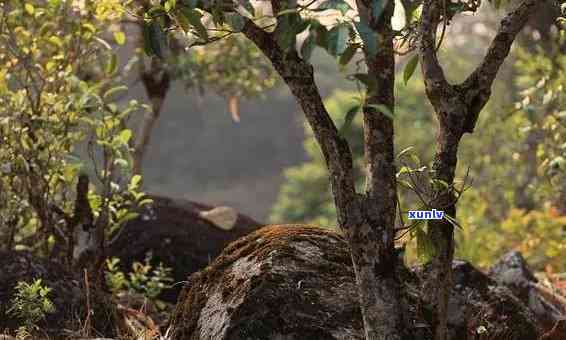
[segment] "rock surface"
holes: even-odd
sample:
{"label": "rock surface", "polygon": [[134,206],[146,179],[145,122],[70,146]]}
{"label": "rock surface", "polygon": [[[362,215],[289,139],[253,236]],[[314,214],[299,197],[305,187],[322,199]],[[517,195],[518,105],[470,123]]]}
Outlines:
{"label": "rock surface", "polygon": [[[209,211],[215,207],[184,200],[151,195],[154,203],[142,210],[139,217],[126,223],[109,248],[108,255],[120,258],[123,271],[131,271],[131,264],[135,261],[143,262],[147,253],[151,252],[155,262],[162,262],[167,266],[173,268],[173,279],[177,282],[184,281],[191,274],[207,266],[217,256],[227,244],[259,228],[261,224],[246,216],[239,214],[231,230],[224,230],[216,226],[208,220],[202,217],[202,212]],[[159,298],[174,303],[183,284],[177,284],[163,293]]]}
{"label": "rock surface", "polygon": [[[265,227],[229,245],[209,267],[191,276],[180,297],[172,321],[174,339],[222,340],[305,339],[363,339],[362,322],[348,247],[340,235],[328,230],[305,226],[285,225]],[[456,340],[479,339],[537,339],[539,333],[532,315],[506,288],[500,286],[467,263],[457,261],[454,265],[456,285],[452,293],[450,308],[450,338]],[[406,305],[407,339],[430,339],[430,307],[419,302],[420,281],[418,277],[428,269],[422,268],[414,273],[407,271],[399,274],[404,286],[403,300]]]}
{"label": "rock surface", "polygon": [[528,264],[520,253],[516,251],[511,251],[500,258],[498,262],[489,269],[489,276],[498,282],[510,288],[515,296],[517,296],[534,314],[546,331],[551,330],[559,320],[566,318],[566,307],[557,302],[556,298],[545,292],[544,287],[538,284],[538,281],[528,267]]}
{"label": "rock surface", "polygon": [[[58,264],[33,257],[30,253],[15,251],[10,252],[0,251],[0,333],[7,333],[14,330],[23,325],[21,320],[17,319],[7,312],[11,305],[17,282],[22,281],[31,283],[36,279],[40,278],[43,285],[52,289],[48,295],[56,310],[38,323],[43,335],[47,335],[54,340],[62,338],[65,330],[76,330],[82,327],[87,314],[86,309],[86,293],[80,282],[74,280],[73,276]],[[100,334],[111,336],[115,333],[115,311],[110,303],[103,297],[90,292],[90,304],[94,311],[90,319],[93,330]]]}

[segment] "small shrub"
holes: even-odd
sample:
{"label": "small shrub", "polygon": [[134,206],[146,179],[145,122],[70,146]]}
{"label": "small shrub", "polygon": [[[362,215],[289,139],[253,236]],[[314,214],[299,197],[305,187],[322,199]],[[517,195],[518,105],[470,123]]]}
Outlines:
{"label": "small shrub", "polygon": [[152,266],[151,261],[151,254],[148,254],[143,263],[135,262],[132,265],[132,271],[127,275],[119,270],[119,258],[111,258],[107,260],[106,282],[113,294],[117,294],[124,292],[141,294],[148,299],[155,301],[164,289],[168,288],[170,284],[173,280],[171,276],[172,269],[163,265],[161,262],[156,266]]}
{"label": "small shrub", "polygon": [[24,325],[18,329],[18,338],[24,338],[34,331],[38,329],[37,323],[45,318],[49,314],[55,312],[55,307],[48,295],[52,289],[44,286],[41,279],[37,279],[30,283],[23,281],[18,282],[15,289],[16,291],[11,303],[11,305],[7,312],[12,316],[23,321]]}

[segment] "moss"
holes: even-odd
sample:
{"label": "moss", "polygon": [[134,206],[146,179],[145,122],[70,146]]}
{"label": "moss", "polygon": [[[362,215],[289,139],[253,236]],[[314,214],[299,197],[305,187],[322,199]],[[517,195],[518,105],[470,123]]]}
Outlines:
{"label": "moss", "polygon": [[[175,335],[177,339],[196,339],[195,331],[197,330],[200,313],[207,301],[207,290],[216,286],[220,287],[224,300],[229,296],[238,295],[240,289],[242,294],[257,290],[262,292],[273,291],[279,288],[281,278],[271,274],[262,275],[261,279],[253,280],[250,286],[242,290],[242,280],[238,281],[234,276],[224,271],[237,261],[247,257],[251,261],[267,266],[269,262],[266,259],[275,254],[278,259],[283,261],[287,258],[295,258],[295,249],[288,244],[307,242],[317,247],[324,249],[329,241],[337,244],[336,252],[324,252],[323,255],[326,262],[343,264],[350,268],[349,256],[345,242],[340,235],[330,230],[303,225],[278,225],[265,227],[229,244],[220,256],[201,272],[192,275],[182,292],[172,322],[176,327]],[[250,331],[255,328],[254,334],[262,334],[266,319],[256,325],[252,322],[245,328]],[[328,271],[323,275],[344,276],[338,265]],[[306,296],[308,304],[316,306],[319,301]],[[275,301],[273,306],[267,306],[276,309],[280,307],[275,300],[266,299],[262,297],[262,301]],[[260,272],[268,274],[269,268],[263,267]],[[321,266],[324,268],[328,270],[328,266]],[[277,326],[276,319],[273,325]]]}

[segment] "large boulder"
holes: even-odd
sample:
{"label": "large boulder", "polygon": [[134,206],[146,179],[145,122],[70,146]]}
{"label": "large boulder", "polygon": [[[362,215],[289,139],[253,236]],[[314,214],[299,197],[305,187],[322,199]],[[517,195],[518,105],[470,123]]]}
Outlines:
{"label": "large boulder", "polygon": [[[468,262],[456,260],[452,264],[453,276],[453,286],[450,294],[448,308],[448,330],[450,339],[472,339],[476,340],[499,339],[533,339],[537,339],[540,332],[539,326],[531,311],[515,297],[507,287],[500,285]],[[427,272],[430,268],[419,268],[415,270],[419,278],[427,277]],[[427,305],[425,309],[430,310]]]}
{"label": "large boulder", "polygon": [[[285,225],[265,227],[229,245],[211,265],[190,277],[180,297],[171,323],[174,339],[224,340],[305,339],[363,339],[362,321],[348,246],[340,234],[324,229],[306,226]],[[531,313],[504,287],[500,286],[467,263],[456,262],[454,266],[456,283],[451,295],[450,310],[450,338],[459,340],[474,339],[536,339],[539,333]],[[412,272],[401,268],[399,273],[403,288],[403,300],[405,307],[406,339],[430,339],[431,308],[418,299],[421,283],[419,276],[427,271],[426,267]]]}
{"label": "large boulder", "polygon": [[113,336],[115,332],[116,311],[111,301],[104,295],[96,293],[92,290],[88,291],[88,304],[87,300],[87,291],[81,281],[75,280],[71,273],[58,264],[47,260],[35,258],[29,252],[11,251],[0,251],[0,334],[13,332],[23,325],[23,320],[16,318],[13,314],[8,312],[12,304],[17,283],[23,281],[31,284],[36,279],[42,279],[42,285],[51,289],[47,296],[52,302],[55,308],[54,312],[47,314],[45,319],[40,321],[37,325],[39,327],[41,336],[47,336],[53,339],[60,339],[71,335],[64,330],[75,331],[84,328],[87,315],[87,305],[91,306],[90,323],[92,332],[109,336]]}
{"label": "large boulder", "polygon": [[[122,270],[129,271],[133,262],[137,261],[143,262],[147,253],[151,252],[155,263],[162,262],[173,269],[173,279],[177,282],[184,281],[191,274],[204,268],[218,256],[224,247],[229,243],[259,228],[261,224],[246,216],[235,212],[232,221],[225,222],[226,218],[218,220],[215,216],[230,217],[230,208],[220,209],[191,201],[151,195],[153,203],[142,209],[139,216],[125,224],[114,238],[108,250],[108,256],[117,257],[121,260]],[[159,297],[170,302],[175,302],[183,284],[176,284]]]}
{"label": "large boulder", "polygon": [[[499,283],[509,287],[516,296],[533,312],[546,331],[551,330],[557,322],[566,318],[566,306],[563,302],[563,298],[555,294],[540,284],[529,268],[527,263],[519,251],[511,251],[500,258],[489,270],[489,276]],[[566,338],[566,331],[563,336]]]}

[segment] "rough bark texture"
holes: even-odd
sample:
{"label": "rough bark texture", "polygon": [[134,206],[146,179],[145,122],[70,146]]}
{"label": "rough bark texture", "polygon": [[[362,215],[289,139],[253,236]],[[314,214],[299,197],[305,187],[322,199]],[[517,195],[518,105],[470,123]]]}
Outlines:
{"label": "rough bark texture", "polygon": [[[131,270],[131,264],[135,261],[143,262],[147,253],[151,252],[156,262],[162,261],[165,265],[173,268],[173,277],[176,283],[186,280],[187,276],[207,266],[217,256],[227,244],[259,228],[261,224],[244,215],[239,215],[233,228],[229,231],[221,230],[200,216],[201,211],[210,211],[213,207],[181,199],[174,199],[151,195],[154,203],[143,210],[138,218],[126,223],[119,234],[112,243],[108,250],[108,255],[120,258],[123,270],[127,271]],[[161,299],[171,302],[175,302],[182,285],[178,284],[162,293]]]}
{"label": "rough bark texture", "polygon": [[[83,326],[87,315],[86,306],[86,293],[83,282],[77,280],[60,265],[49,261],[35,258],[28,252],[2,252],[0,254],[0,333],[12,331],[23,325],[22,321],[15,318],[7,313],[14,295],[14,289],[18,281],[24,281],[31,283],[38,278],[42,279],[43,285],[52,289],[48,295],[57,310],[38,324],[42,333],[37,336],[48,336],[52,339],[61,339],[64,335],[64,329],[77,330]],[[115,333],[116,319],[116,311],[111,302],[106,297],[91,290],[89,294],[90,304],[93,310],[90,319],[92,329],[90,330],[91,334],[100,334],[112,337]]]}
{"label": "rough bark texture", "polygon": [[[374,251],[378,256],[371,253],[361,254],[379,259],[374,263],[369,259],[359,270],[367,270],[367,280],[359,282],[374,285],[379,282],[380,295],[361,299],[363,303],[380,305],[380,314],[364,313],[364,324],[373,326],[366,331],[366,339],[401,339],[398,330],[402,328],[402,313],[400,303],[400,293],[395,266],[397,261],[394,249],[397,191],[394,149],[394,132],[393,119],[385,113],[366,106],[363,111],[364,115],[364,152],[367,163],[366,185],[363,206],[364,217],[371,229],[370,233],[360,228],[357,233],[352,233],[352,243],[367,242],[366,237],[376,237],[372,243],[376,245]],[[367,104],[383,105],[393,114],[395,104],[394,90],[395,78],[395,58],[393,46],[393,33],[391,21],[394,11],[395,1],[389,1],[379,17],[372,16],[378,11],[365,9],[379,4],[373,1],[358,1],[358,10],[362,13],[370,13],[369,26],[376,32],[379,48],[375,55],[364,53],[369,75],[375,79],[376,89],[369,91]]]}
{"label": "rough bark texture", "polygon": [[[491,87],[502,64],[509,53],[511,46],[517,35],[525,25],[530,15],[545,1],[535,0],[525,0],[505,17],[484,58],[477,67],[463,83],[454,85],[448,83],[436,54],[436,32],[438,24],[442,21],[443,0],[424,0],[420,29],[421,40],[419,48],[420,61],[427,95],[434,108],[439,123],[437,143],[437,150],[433,164],[433,178],[447,184],[449,189],[439,188],[438,199],[432,203],[432,208],[445,211],[445,215],[456,217],[456,211],[453,185],[457,162],[457,153],[460,140],[464,134],[473,132],[480,112],[486,104],[491,94]],[[425,282],[424,289],[427,294],[427,300],[436,305],[435,340],[446,340],[446,332],[448,297],[451,284],[451,265],[454,251],[453,226],[446,220],[429,222],[429,234],[436,247],[436,253],[432,263],[429,279]]]}
{"label": "rough bark texture", "polygon": [[[385,196],[390,197],[393,178],[390,172],[380,173],[392,147],[392,140],[384,140],[388,144],[375,148],[377,141],[373,141],[372,158],[367,161],[373,165],[372,171],[376,176],[370,180],[371,201],[367,195],[356,194],[352,163],[352,155],[347,142],[339,134],[323,103],[314,80],[312,65],[301,59],[294,50],[284,51],[279,47],[273,33],[266,32],[248,20],[242,31],[268,58],[290,89],[303,111],[312,129],[326,161],[340,228],[343,230],[349,245],[354,266],[367,339],[397,339],[400,332],[398,290],[397,284],[393,281],[394,264],[392,260],[394,251],[392,234],[393,226],[389,218],[395,214],[395,200],[389,201],[375,200],[385,194],[378,194],[375,188],[388,189]],[[367,132],[370,139],[380,134],[386,139],[393,135],[387,126]],[[382,121],[383,115],[379,113],[372,113],[370,129],[376,129],[376,123]],[[272,1],[272,6],[276,12],[280,4],[276,1]],[[387,79],[382,84],[391,87],[395,84],[386,84]],[[387,96],[392,92],[386,89]]]}
{"label": "rough bark texture", "polygon": [[[321,228],[297,225],[282,225],[265,227],[233,243],[206,269],[191,276],[179,300],[172,321],[174,339],[222,340],[309,339],[364,339],[365,335],[352,264],[346,240],[337,233]],[[450,293],[448,338],[456,340],[477,339],[501,339],[510,340],[537,339],[539,333],[533,317],[527,308],[515,298],[507,288],[499,285],[466,262],[454,262],[454,286]],[[397,335],[406,339],[432,339],[431,319],[435,309],[420,300],[420,280],[431,269],[427,267],[411,272],[399,266],[398,274],[403,284],[402,302],[407,305],[404,331]]]}

